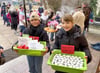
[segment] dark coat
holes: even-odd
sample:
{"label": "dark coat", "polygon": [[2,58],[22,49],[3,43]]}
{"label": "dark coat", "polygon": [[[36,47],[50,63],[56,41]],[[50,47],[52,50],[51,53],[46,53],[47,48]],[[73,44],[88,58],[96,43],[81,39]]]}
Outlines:
{"label": "dark coat", "polygon": [[19,18],[17,10],[16,12],[14,11],[15,12],[10,12],[11,18],[11,28],[16,30],[17,28],[18,23],[19,25]]}
{"label": "dark coat", "polygon": [[43,7],[39,7],[38,9],[39,13],[43,13],[44,11]]}
{"label": "dark coat", "polygon": [[83,10],[83,12],[85,16],[85,22],[84,23],[86,29],[89,25],[89,20],[90,12],[91,12],[89,7],[84,7]]}
{"label": "dark coat", "polygon": [[41,24],[37,27],[33,27],[31,24],[30,27],[25,29],[23,33],[24,34],[29,34],[29,36],[35,36],[39,37],[39,41],[46,41],[47,42],[47,46],[50,50],[50,46],[48,36],[46,31],[44,31],[44,28]]}
{"label": "dark coat", "polygon": [[1,15],[4,14],[2,15],[6,15],[6,5],[3,5],[1,8]]}
{"label": "dark coat", "polygon": [[89,50],[87,41],[84,35],[81,34],[81,30],[79,26],[77,25],[75,25],[71,30],[66,32],[63,28],[59,30],[56,34],[55,41],[53,48],[54,49],[60,49],[62,44],[65,45],[74,45],[75,47],[75,51],[84,51],[88,57],[88,64],[91,60],[91,57],[90,50]]}
{"label": "dark coat", "polygon": [[11,18],[11,23],[14,24],[18,24],[19,23],[18,12],[16,11],[17,12],[13,11],[15,12],[10,12]]}

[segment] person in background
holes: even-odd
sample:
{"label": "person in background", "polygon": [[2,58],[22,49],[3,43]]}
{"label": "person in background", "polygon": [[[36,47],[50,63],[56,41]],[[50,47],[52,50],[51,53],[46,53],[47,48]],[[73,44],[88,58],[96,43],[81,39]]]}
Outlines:
{"label": "person in background", "polygon": [[7,21],[7,18],[6,13],[7,9],[5,8],[7,8],[4,2],[1,8],[1,16],[3,16],[4,24],[4,26]]}
{"label": "person in background", "polygon": [[81,31],[81,32],[83,35],[84,27],[85,16],[81,8],[77,8],[75,13],[73,14],[74,24],[78,25],[79,27],[80,25]]}
{"label": "person in background", "polygon": [[[73,19],[72,15],[68,14],[65,14],[62,18],[62,29],[59,30],[56,34],[55,41],[54,45],[52,49],[52,54],[53,52],[53,50],[56,49],[61,49],[61,45],[70,45],[68,46],[73,45],[75,47],[75,51],[82,51],[86,53],[87,58],[87,62],[88,64],[91,60],[92,59],[90,51],[88,45],[87,41],[84,35],[82,33],[81,35],[81,30],[79,26],[78,25],[74,25],[73,23]],[[57,71],[54,73],[65,73],[63,72]]]}
{"label": "person in background", "polygon": [[90,9],[87,3],[83,3],[82,7],[83,5],[82,9],[83,7],[83,12],[85,16],[84,29],[84,34],[87,29],[87,33],[89,30],[89,19],[90,13]]}
{"label": "person in background", "polygon": [[[47,51],[49,51],[50,48],[48,36],[46,32],[45,30],[44,32],[44,28],[40,23],[40,18],[38,14],[36,13],[32,13],[29,19],[30,21],[30,27],[25,29],[23,33],[24,34],[29,34],[29,36],[35,36],[39,37],[39,41],[46,41],[47,45],[46,50],[47,48],[47,50],[44,54],[43,52],[43,55],[46,54]],[[42,66],[43,60],[43,56],[27,56],[29,67],[29,72],[32,73],[42,73]]]}
{"label": "person in background", "polygon": [[7,7],[7,14],[6,12],[7,20],[7,26],[10,26],[11,22],[11,16],[9,12],[10,6],[12,6],[8,4]]}
{"label": "person in background", "polygon": [[9,10],[7,14],[8,21],[8,25],[6,26],[10,26],[11,24],[11,16]]}
{"label": "person in background", "polygon": [[8,13],[11,6],[9,3],[7,6],[7,13]]}
{"label": "person in background", "polygon": [[32,3],[30,1],[29,5],[29,9],[31,12],[32,8]]}
{"label": "person in background", "polygon": [[90,24],[93,24],[93,18],[94,14],[92,10],[92,8],[90,8],[90,12],[89,21]]}
{"label": "person in background", "polygon": [[11,21],[11,29],[14,29],[16,31],[14,32],[17,36],[17,27],[19,23],[19,15],[15,7],[12,6],[10,9]]}
{"label": "person in background", "polygon": [[48,15],[48,11],[46,9],[43,14],[42,12],[41,18],[41,22],[45,28],[47,25]]}
{"label": "person in background", "polygon": [[38,9],[38,10],[41,15],[44,11],[43,6],[42,8],[42,4]]}
{"label": "person in background", "polygon": [[25,18],[24,9],[22,7],[19,12],[19,24],[20,32],[20,36],[22,36],[22,32],[24,31],[26,25],[25,24]]}
{"label": "person in background", "polygon": [[[56,16],[55,15],[51,17],[52,18],[48,20],[47,26],[51,28],[52,29],[57,30],[56,27],[59,23],[55,20]],[[50,39],[50,41],[54,41],[54,33],[56,32],[51,32]]]}
{"label": "person in background", "polygon": [[59,24],[60,22],[60,17],[59,13],[56,13],[56,17],[55,19]]}

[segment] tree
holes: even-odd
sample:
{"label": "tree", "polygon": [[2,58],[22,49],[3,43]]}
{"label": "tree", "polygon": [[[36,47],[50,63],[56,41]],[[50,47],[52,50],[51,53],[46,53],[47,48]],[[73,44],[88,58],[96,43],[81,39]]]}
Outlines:
{"label": "tree", "polygon": [[90,2],[90,6],[93,10],[93,11],[96,16],[96,11],[97,5],[96,7],[97,1],[98,0],[91,0]]}
{"label": "tree", "polygon": [[47,8],[46,0],[42,0],[45,8],[46,10]]}
{"label": "tree", "polygon": [[62,2],[62,0],[47,0],[49,7],[55,11],[55,12],[60,9]]}

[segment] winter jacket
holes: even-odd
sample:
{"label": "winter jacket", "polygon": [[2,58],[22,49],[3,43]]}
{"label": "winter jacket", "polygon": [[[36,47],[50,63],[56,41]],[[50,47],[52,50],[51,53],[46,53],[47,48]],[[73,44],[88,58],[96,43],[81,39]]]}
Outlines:
{"label": "winter jacket", "polygon": [[71,30],[67,31],[66,32],[63,28],[59,30],[56,34],[55,41],[53,48],[54,49],[60,49],[61,47],[61,45],[74,45],[75,47],[75,51],[83,51],[87,54],[85,55],[88,56],[88,63],[91,61],[91,57],[90,50],[89,50],[87,41],[84,35],[81,34],[81,30],[79,26],[77,25],[75,25]]}
{"label": "winter jacket", "polygon": [[47,46],[49,50],[50,48],[48,36],[46,32],[45,30],[44,32],[44,28],[41,23],[39,26],[35,27],[31,25],[30,26],[30,27],[25,29],[23,32],[23,34],[29,34],[29,36],[35,36],[39,37],[39,41],[46,41],[47,42]]}
{"label": "winter jacket", "polygon": [[1,15],[6,15],[6,5],[3,5],[1,8]]}
{"label": "winter jacket", "polygon": [[13,29],[17,30],[17,26],[19,23],[19,19],[18,12],[16,11],[12,11],[14,12],[10,12],[11,18],[11,29]]}
{"label": "winter jacket", "polygon": [[89,19],[90,13],[91,12],[89,7],[84,7],[83,10],[83,12],[85,16],[85,24],[84,22],[86,28],[87,26],[88,28],[89,23]]}
{"label": "winter jacket", "polygon": [[11,16],[9,12],[7,15],[7,19],[8,17],[10,24],[11,22]]}
{"label": "winter jacket", "polygon": [[12,25],[18,25],[19,23],[19,19],[18,12],[17,12],[13,11],[15,12],[10,12],[11,17],[11,21]]}
{"label": "winter jacket", "polygon": [[39,13],[43,13],[44,11],[43,7],[39,7],[38,9]]}

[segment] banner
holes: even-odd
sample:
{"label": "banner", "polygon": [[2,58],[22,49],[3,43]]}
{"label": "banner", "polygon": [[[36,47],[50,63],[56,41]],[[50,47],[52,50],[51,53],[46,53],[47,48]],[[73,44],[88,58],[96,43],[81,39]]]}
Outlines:
{"label": "banner", "polygon": [[40,2],[40,0],[33,0],[36,2]]}

